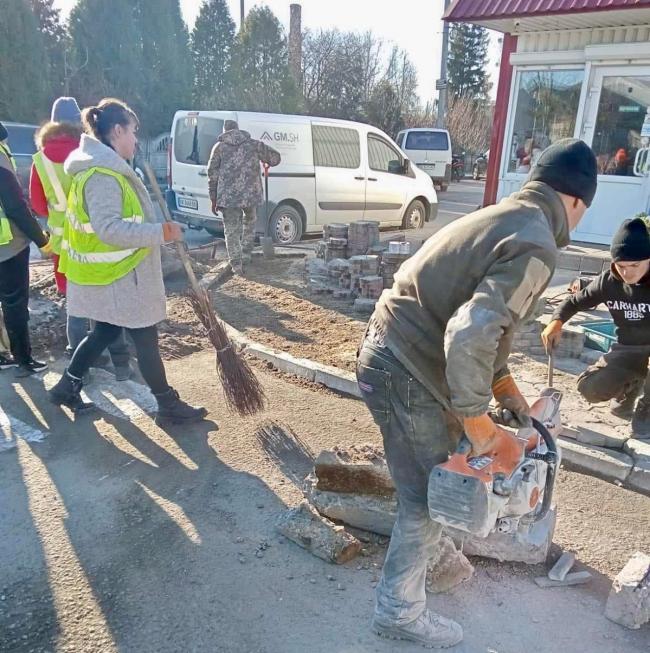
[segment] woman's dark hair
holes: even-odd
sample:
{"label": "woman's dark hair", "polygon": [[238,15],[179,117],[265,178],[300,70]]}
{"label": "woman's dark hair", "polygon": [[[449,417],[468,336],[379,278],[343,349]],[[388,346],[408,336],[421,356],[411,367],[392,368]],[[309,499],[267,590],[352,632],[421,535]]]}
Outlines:
{"label": "woman's dark hair", "polygon": [[92,135],[106,145],[110,146],[108,136],[115,125],[127,126],[134,121],[137,127],[140,124],[135,113],[126,103],[114,98],[104,98],[95,106],[85,108],[82,112],[82,122],[85,132]]}

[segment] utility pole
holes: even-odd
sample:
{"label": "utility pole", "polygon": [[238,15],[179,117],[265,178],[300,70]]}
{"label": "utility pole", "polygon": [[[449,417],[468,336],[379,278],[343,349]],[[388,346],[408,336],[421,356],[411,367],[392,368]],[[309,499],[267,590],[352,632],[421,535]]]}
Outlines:
{"label": "utility pole", "polygon": [[[441,60],[441,67],[440,78],[435,86],[439,91],[439,97],[436,126],[439,128],[444,128],[447,110],[448,96],[447,61],[448,61],[449,23],[446,21],[443,22],[443,36]],[[446,14],[451,0],[444,0],[444,14]]]}
{"label": "utility pole", "polygon": [[240,0],[240,30],[244,29],[243,28],[245,17],[245,0]]}

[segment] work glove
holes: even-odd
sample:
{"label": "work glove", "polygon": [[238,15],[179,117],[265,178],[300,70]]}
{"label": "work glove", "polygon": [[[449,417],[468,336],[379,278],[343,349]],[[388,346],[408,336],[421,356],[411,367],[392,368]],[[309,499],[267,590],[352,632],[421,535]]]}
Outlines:
{"label": "work glove", "polygon": [[52,257],[54,252],[53,253],[51,242],[49,235],[45,232],[48,237],[48,239],[45,245],[40,248],[39,249],[41,253],[41,255],[45,258],[50,258]]}
{"label": "work glove", "polygon": [[465,434],[472,445],[472,451],[470,456],[476,456],[497,454],[502,465],[506,466],[512,462],[517,462],[523,457],[524,443],[516,438],[513,434],[498,426],[492,420],[487,413],[477,417],[465,418],[463,420]]}
{"label": "work glove", "polygon": [[496,410],[497,422],[513,428],[518,428],[530,426],[530,408],[527,402],[519,390],[511,375],[508,374],[495,381],[492,386],[492,392],[497,403]]}
{"label": "work glove", "polygon": [[166,222],[162,224],[163,228],[163,234],[165,242],[178,242],[183,240],[183,231],[181,225],[175,222]]}
{"label": "work glove", "polygon": [[541,338],[547,353],[556,348],[559,344],[561,339],[563,322],[557,319],[551,321],[541,334]]}

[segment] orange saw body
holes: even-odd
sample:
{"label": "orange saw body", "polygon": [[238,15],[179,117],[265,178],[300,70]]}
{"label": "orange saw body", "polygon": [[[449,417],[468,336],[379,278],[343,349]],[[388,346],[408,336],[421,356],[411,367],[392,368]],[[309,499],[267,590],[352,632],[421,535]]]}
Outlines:
{"label": "orange saw body", "polygon": [[556,445],[556,439],[562,429],[559,409],[562,393],[548,387],[531,407],[531,426],[520,429],[512,435],[515,447],[511,441],[507,449],[495,450],[480,456],[471,456],[471,445],[465,437],[448,461],[437,466],[430,473],[428,491],[428,504],[431,518],[445,526],[483,538],[493,532],[510,533],[538,522],[546,516],[551,506],[556,470],[560,462],[560,453]]}

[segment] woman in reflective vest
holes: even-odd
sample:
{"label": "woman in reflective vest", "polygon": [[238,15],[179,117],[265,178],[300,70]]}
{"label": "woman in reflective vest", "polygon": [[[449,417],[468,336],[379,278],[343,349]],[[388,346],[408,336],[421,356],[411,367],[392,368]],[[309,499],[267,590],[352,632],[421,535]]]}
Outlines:
{"label": "woman in reflective vest", "polygon": [[76,350],[65,373],[49,393],[54,404],[64,405],[76,412],[92,409],[93,405],[83,401],[80,395],[83,375],[111,342],[125,329],[135,344],[139,368],[158,403],[157,423],[184,423],[201,420],[206,414],[205,409],[188,406],[168,383],[159,350],[157,326],[166,316],[166,301],[162,274],[160,248],[163,243],[182,239],[182,230],[177,223],[162,224],[157,221],[147,190],[129,164],[136,152],[138,120],[134,112],[123,102],[109,98],[83,111],[82,120],[86,133],[82,135],[79,147],[68,156],[64,165],[65,172],[73,176],[69,194],[59,265],[67,280],[68,313],[74,316],[87,317],[95,322],[93,329]]}
{"label": "woman in reflective vest", "polygon": [[[78,148],[82,131],[80,110],[74,97],[59,97],[53,102],[50,120],[38,130],[35,139],[38,150],[33,156],[29,188],[30,204],[36,215],[47,217],[52,246],[55,280],[58,292],[62,295],[66,295],[66,278],[59,270],[59,260],[67,203],[67,198],[72,180],[71,176],[64,171],[63,164],[71,152]],[[108,349],[117,380],[126,380],[133,374],[129,362],[130,356],[123,330],[121,335]],[[71,355],[86,336],[89,328],[87,319],[68,315],[66,322],[66,330],[68,342],[67,351]],[[103,365],[102,361],[106,361],[107,357],[104,353],[98,365]]]}
{"label": "woman in reflective vest", "polygon": [[47,368],[46,364],[35,360],[32,356],[28,326],[29,274],[30,241],[34,242],[46,255],[50,253],[48,234],[44,232],[29,210],[15,172],[16,168],[6,140],[8,135],[4,126],[0,122],[0,304],[8,337],[11,356],[0,352],[0,369],[17,367],[16,376],[24,377]]}

